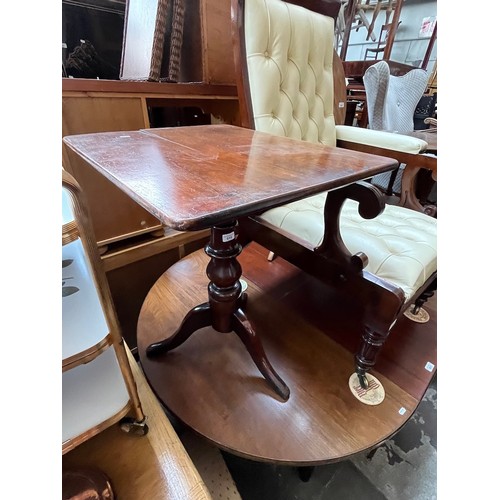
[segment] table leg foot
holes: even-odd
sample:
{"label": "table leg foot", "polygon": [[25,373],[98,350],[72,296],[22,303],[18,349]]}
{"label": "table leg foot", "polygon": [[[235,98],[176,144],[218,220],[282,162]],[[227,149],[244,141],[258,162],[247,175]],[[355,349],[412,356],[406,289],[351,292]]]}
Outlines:
{"label": "table leg foot", "polygon": [[272,388],[283,400],[288,401],[290,394],[290,390],[283,380],[279,376],[274,369],[267,358],[262,345],[245,314],[241,309],[237,309],[233,314],[232,319],[232,326],[234,331],[242,341],[257,367],[268,383]]}
{"label": "table leg foot", "polygon": [[162,341],[154,343],[148,346],[146,350],[147,356],[154,356],[171,350],[179,346],[191,336],[198,329],[211,325],[212,321],[212,317],[210,305],[206,302],[193,308],[188,312],[180,326],[172,336]]}

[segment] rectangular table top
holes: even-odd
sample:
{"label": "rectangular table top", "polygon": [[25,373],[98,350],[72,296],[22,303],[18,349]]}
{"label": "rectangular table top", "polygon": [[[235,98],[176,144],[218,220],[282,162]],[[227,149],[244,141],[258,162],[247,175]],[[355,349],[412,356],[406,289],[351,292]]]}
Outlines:
{"label": "rectangular table top", "polygon": [[120,132],[108,132],[66,136],[64,142],[91,165],[167,226],[180,230],[200,230],[243,216],[252,215],[273,207],[356,182],[396,167],[397,161],[385,157],[282,137],[229,125],[203,125]]}

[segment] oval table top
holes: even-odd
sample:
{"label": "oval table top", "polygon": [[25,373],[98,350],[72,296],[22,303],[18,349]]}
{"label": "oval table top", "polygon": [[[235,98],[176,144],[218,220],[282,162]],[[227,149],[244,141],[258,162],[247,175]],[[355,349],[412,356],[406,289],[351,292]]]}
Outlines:
{"label": "oval table top", "polygon": [[368,406],[357,400],[349,390],[348,381],[354,370],[353,352],[357,349],[360,336],[358,315],[335,297],[332,290],[279,258],[268,263],[266,250],[253,243],[244,249],[238,260],[243,265],[243,278],[248,284],[248,301],[245,311],[261,340],[269,360],[292,391],[289,400],[283,403],[268,386],[235,333],[218,333],[210,327],[202,328],[176,349],[151,359],[145,353],[148,345],[171,335],[191,308],[207,300],[207,279],[205,270],[208,259],[202,249],[189,255],[169,268],[154,285],[145,300],[138,321],[138,345],[141,364],[149,383],[162,403],[185,424],[221,448],[245,458],[288,465],[317,465],[336,461],[373,447],[391,436],[410,418],[424,394],[433,374],[423,368],[427,361],[436,364],[436,316],[432,298],[426,306],[431,315],[431,322],[417,325],[403,316],[392,332],[373,374],[382,383],[386,393],[385,401],[376,406]]}

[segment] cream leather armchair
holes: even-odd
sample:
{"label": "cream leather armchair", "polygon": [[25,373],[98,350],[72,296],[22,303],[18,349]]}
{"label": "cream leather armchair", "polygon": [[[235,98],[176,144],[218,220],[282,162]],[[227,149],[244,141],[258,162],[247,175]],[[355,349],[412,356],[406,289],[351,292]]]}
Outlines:
{"label": "cream leather armchair", "polygon": [[[398,318],[410,307],[416,313],[436,288],[437,278],[436,220],[424,214],[398,206],[387,206],[381,214],[369,220],[360,216],[358,189],[377,189],[372,186],[362,185],[355,188],[325,193],[269,210],[243,223],[242,231],[250,238],[349,295],[360,300],[363,305],[364,332],[360,332],[361,345],[355,356],[356,369],[361,385],[367,386],[366,374],[374,365],[378,354]],[[334,19],[280,0],[232,0],[233,30],[238,91],[243,126],[268,133],[389,156],[406,162],[426,149],[426,143],[418,139],[390,133],[335,124],[333,113],[333,59]],[[339,230],[342,240],[351,255],[361,252],[368,257],[363,269],[354,270],[345,266],[345,260],[339,259],[337,249],[327,248],[335,238],[325,238],[325,217],[327,232]],[[339,218],[335,213],[335,206],[341,207]]]}

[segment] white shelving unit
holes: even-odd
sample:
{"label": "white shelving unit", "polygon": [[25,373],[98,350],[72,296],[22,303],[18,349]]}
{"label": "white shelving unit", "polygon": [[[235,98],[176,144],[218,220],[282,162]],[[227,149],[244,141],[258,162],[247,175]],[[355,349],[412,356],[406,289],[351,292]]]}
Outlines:
{"label": "white shelving unit", "polygon": [[62,407],[62,450],[64,454],[103,430],[120,421],[123,431],[146,435],[148,429],[139,399],[136,386],[128,360],[105,274],[101,264],[88,213],[80,187],[71,175],[63,170],[62,201]]}

